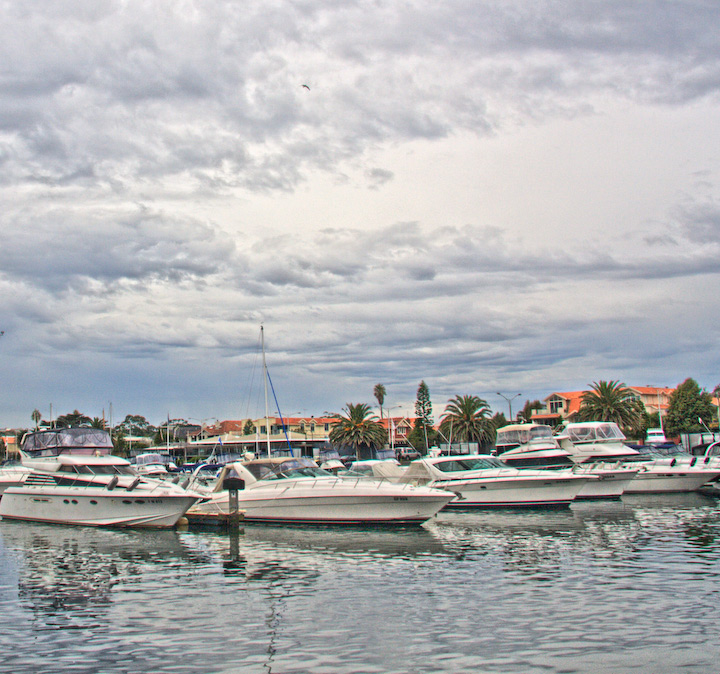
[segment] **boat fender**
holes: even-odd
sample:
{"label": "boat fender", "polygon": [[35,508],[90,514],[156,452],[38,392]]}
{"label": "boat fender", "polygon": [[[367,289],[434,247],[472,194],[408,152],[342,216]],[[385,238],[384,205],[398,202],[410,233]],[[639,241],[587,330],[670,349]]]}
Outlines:
{"label": "boat fender", "polygon": [[180,486],[184,489],[187,489],[191,481],[191,480],[189,477],[182,482]]}
{"label": "boat fender", "polygon": [[106,487],[108,490],[112,490],[117,486],[119,479],[117,475],[110,480]]}
{"label": "boat fender", "polygon": [[181,475],[176,475],[171,480],[173,484],[177,484],[180,480]]}
{"label": "boat fender", "polygon": [[138,475],[133,481],[126,489],[128,490],[126,491],[131,491],[135,489],[140,483],[141,479]]}
{"label": "boat fender", "polygon": [[704,462],[705,464],[709,463],[710,457],[711,456],[706,456]]}
{"label": "boat fender", "polygon": [[690,462],[690,465],[691,467],[695,465],[697,460],[697,457],[693,457]]}
{"label": "boat fender", "polygon": [[675,466],[677,462],[676,458],[673,458],[670,464],[671,466]]}

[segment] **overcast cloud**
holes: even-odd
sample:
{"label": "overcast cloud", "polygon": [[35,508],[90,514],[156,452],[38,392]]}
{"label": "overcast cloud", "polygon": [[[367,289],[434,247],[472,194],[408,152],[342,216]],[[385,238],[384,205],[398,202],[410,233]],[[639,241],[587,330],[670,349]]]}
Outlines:
{"label": "overcast cloud", "polygon": [[77,408],[89,415],[140,413],[156,424],[166,417],[231,418],[262,413],[247,403],[257,366],[258,331],[264,323],[271,375],[284,413],[320,414],[352,402],[373,403],[372,386],[384,383],[389,404],[410,413],[420,379],[429,384],[437,417],[454,394],[478,394],[498,410],[508,409],[497,391],[533,399],[610,378],[637,385],[675,385],[690,375],[710,389],[720,382],[718,347],[720,304],[720,17],[716,3],[698,1],[388,1],[276,0],[272,2],[44,1],[4,2],[0,27],[0,331],[0,426],[28,426],[33,409],[61,414]]}

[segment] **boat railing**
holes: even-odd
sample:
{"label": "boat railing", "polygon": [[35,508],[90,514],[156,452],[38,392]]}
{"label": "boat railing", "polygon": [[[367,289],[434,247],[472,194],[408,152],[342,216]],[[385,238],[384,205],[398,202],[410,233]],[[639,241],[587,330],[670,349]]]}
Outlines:
{"label": "boat railing", "polygon": [[309,482],[313,482],[309,487],[312,489],[330,485],[334,486],[339,485],[351,485],[356,487],[360,485],[366,486],[374,484],[375,488],[379,489],[384,485],[388,484],[405,489],[412,489],[413,485],[402,482],[396,482],[384,477],[362,476],[337,476],[332,478],[332,483],[328,481],[331,479],[325,476],[299,478],[295,479],[291,478],[282,480],[266,480],[267,484],[272,484],[279,489],[291,489],[304,487],[308,487]]}

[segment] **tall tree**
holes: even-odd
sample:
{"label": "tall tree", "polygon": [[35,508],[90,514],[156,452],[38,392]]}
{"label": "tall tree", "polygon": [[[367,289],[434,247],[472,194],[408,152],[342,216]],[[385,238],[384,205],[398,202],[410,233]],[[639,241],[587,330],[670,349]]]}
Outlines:
{"label": "tall tree", "polygon": [[364,403],[354,404],[349,402],[343,410],[346,414],[335,414],[331,415],[332,425],[329,434],[329,440],[333,445],[349,447],[353,449],[357,458],[370,458],[371,449],[381,449],[387,441],[387,431],[377,420],[377,416],[373,414],[370,406]]}
{"label": "tall tree", "polygon": [[433,425],[432,406],[430,398],[429,389],[423,379],[418,386],[415,405],[415,413],[416,417],[413,431],[415,443],[420,442],[425,454],[428,452],[429,446],[433,444],[435,437]]}
{"label": "tall tree", "polygon": [[35,426],[36,431],[42,418],[42,415],[38,409],[34,409],[31,415],[31,418]]}
{"label": "tall tree", "polygon": [[578,419],[582,421],[609,421],[617,423],[621,428],[633,432],[638,432],[642,426],[644,409],[636,394],[625,386],[625,384],[616,380],[606,381],[593,382],[590,390],[583,393],[578,415]]}
{"label": "tall tree", "polygon": [[441,417],[440,432],[450,443],[454,440],[461,442],[475,442],[479,445],[491,441],[493,435],[490,414],[491,410],[487,402],[477,396],[471,395],[456,395],[453,399],[449,400]]}
{"label": "tall tree", "polygon": [[374,388],[373,393],[378,402],[380,409],[380,418],[383,419],[383,406],[386,393],[385,385],[380,384],[376,384]]}
{"label": "tall tree", "polygon": [[670,397],[667,411],[663,418],[663,426],[666,436],[675,437],[681,433],[700,432],[705,430],[703,424],[708,425],[712,422],[715,412],[711,394],[702,390],[694,379],[688,378],[676,388]]}

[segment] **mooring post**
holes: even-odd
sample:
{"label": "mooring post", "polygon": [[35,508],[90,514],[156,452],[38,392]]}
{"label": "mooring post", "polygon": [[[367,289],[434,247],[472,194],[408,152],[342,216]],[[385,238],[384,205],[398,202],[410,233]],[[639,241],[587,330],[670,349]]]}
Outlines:
{"label": "mooring post", "polygon": [[240,518],[239,503],[239,497],[238,492],[244,488],[244,481],[236,477],[226,477],[223,481],[223,489],[226,489],[229,493],[227,526],[229,531],[238,531]]}

